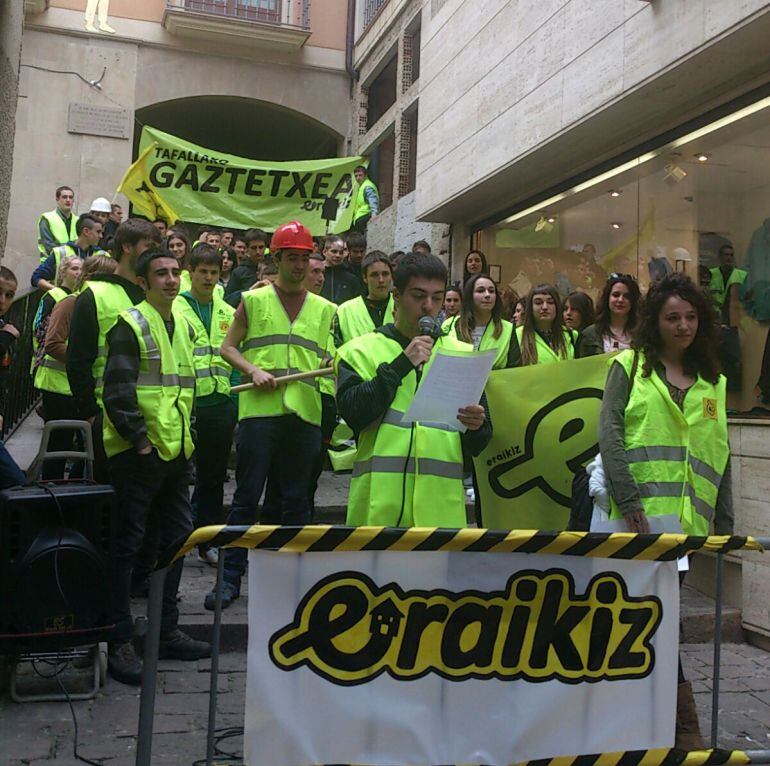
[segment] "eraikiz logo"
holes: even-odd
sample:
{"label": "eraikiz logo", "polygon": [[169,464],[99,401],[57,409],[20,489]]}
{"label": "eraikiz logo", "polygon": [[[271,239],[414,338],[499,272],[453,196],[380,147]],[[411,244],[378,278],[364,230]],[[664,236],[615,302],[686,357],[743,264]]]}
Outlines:
{"label": "eraikiz logo", "polygon": [[646,677],[653,670],[655,659],[651,640],[662,619],[661,601],[655,596],[629,597],[625,581],[614,571],[595,575],[582,595],[576,594],[573,576],[563,569],[519,572],[509,579],[503,591],[404,591],[394,582],[380,588],[368,576],[355,572],[336,573],[316,583],[299,604],[293,622],[276,632],[269,641],[270,658],[280,669],[289,670],[304,666],[337,685],[363,684],[385,672],[397,680],[412,680],[434,673],[450,680],[495,678],[509,680],[521,678],[536,682],[557,679],[570,684]]}

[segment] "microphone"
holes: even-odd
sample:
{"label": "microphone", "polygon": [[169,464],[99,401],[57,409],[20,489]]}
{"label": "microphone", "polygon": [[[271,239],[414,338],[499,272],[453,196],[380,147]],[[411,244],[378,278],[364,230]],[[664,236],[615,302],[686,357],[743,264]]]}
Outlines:
{"label": "microphone", "polygon": [[[419,330],[421,335],[427,336],[435,340],[441,335],[441,328],[439,323],[433,316],[426,315],[419,318],[418,323]],[[420,364],[418,368],[418,373],[422,373],[424,364]]]}
{"label": "microphone", "polygon": [[437,320],[431,316],[427,315],[419,318],[418,323],[420,334],[428,336],[435,340],[441,335],[441,329]]}

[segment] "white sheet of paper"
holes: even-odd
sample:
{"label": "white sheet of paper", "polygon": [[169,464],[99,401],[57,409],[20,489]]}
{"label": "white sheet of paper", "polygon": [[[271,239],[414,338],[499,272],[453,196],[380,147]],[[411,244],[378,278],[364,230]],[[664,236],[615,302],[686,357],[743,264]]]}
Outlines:
{"label": "white sheet of paper", "polygon": [[[651,533],[658,534],[668,533],[675,534],[684,534],[679,517],[672,515],[664,515],[662,516],[648,516],[648,522]],[[628,531],[626,527],[623,519],[615,519],[597,523],[591,524],[591,532],[604,532],[611,533]],[[686,555],[677,560],[678,567],[678,571],[689,571],[689,561]]]}
{"label": "white sheet of paper", "polygon": [[449,354],[438,351],[420,385],[409,409],[401,420],[405,423],[420,422],[441,423],[456,431],[465,432],[466,428],[457,419],[457,413],[460,408],[479,402],[497,353],[493,350],[485,352],[453,352]]}

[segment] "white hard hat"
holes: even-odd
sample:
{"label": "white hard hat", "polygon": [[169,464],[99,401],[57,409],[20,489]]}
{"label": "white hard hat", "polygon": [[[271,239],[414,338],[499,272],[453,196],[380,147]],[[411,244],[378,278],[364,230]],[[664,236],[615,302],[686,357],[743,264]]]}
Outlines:
{"label": "white hard hat", "polygon": [[673,254],[676,261],[691,262],[692,258],[686,248],[678,247],[673,249]]}
{"label": "white hard hat", "polygon": [[89,210],[95,212],[107,213],[111,213],[112,209],[111,204],[108,199],[102,197],[94,199],[90,206]]}

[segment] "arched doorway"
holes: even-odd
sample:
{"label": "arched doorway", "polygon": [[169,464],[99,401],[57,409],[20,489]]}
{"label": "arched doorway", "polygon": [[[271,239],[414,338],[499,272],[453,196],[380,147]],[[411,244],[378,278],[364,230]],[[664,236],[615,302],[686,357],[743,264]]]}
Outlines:
{"label": "arched doorway", "polygon": [[285,161],[337,157],[344,138],[331,128],[304,114],[272,103],[234,96],[199,96],[172,100],[150,105],[135,111],[137,125],[134,142],[134,159],[137,155],[142,125],[151,126],[212,150],[264,161]]}

